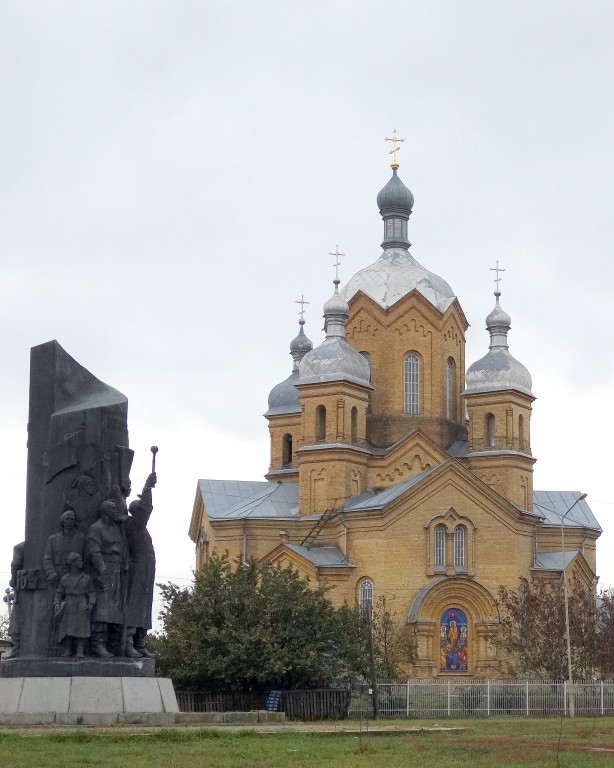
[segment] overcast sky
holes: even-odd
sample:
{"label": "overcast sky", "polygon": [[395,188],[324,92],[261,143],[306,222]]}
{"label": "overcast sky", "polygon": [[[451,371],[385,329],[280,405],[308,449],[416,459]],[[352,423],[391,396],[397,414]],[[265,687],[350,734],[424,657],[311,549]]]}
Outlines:
{"label": "overcast sky", "polygon": [[209,1],[22,0],[0,5],[0,215],[2,394],[0,578],[7,583],[12,546],[24,536],[29,347],[55,338],[83,367],[127,396],[135,491],[148,476],[151,443],[159,445],[154,514],[150,525],[158,556],[158,580],[187,583],[195,557],[187,533],[198,478],[262,479],[268,467],[267,394],[290,373],[289,341],[296,335],[300,294],[308,300],[305,330],[315,345],[322,340],[322,303],[332,294],[332,252],[339,243],[342,282],[379,257],[383,230],[374,198],[390,176],[387,137],[395,127],[403,138],[399,175],[416,196],[409,232],[414,258],[449,282],[468,317],[467,365],[487,352],[486,316],[494,305],[491,266],[504,266],[501,306],[511,315],[510,351],[531,370],[535,396],[532,430],[536,490],[582,490],[605,531],[599,542],[598,567],[602,586],[614,587],[614,495],[610,484],[614,379],[612,328],[614,165],[614,5],[607,2],[453,0],[383,4],[361,0]]}

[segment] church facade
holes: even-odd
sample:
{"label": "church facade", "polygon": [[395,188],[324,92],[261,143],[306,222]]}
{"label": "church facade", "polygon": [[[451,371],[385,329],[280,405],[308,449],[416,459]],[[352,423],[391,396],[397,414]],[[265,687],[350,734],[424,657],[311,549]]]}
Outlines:
{"label": "church facade", "polygon": [[421,266],[409,252],[408,225],[414,197],[400,179],[395,158],[391,177],[376,199],[384,225],[383,252],[376,262],[356,273],[342,289],[335,278],[333,296],[324,304],[325,338],[315,349],[304,333],[303,318],[290,348],[294,366],[289,377],[271,390],[266,415],[270,436],[270,466],[264,482],[199,479],[189,532],[196,549],[196,568],[201,568],[214,549],[237,557],[292,566],[315,583],[329,584],[332,602],[370,606],[380,596],[414,630],[419,656],[408,674],[424,677],[444,675],[496,677],[505,671],[492,640],[500,622],[495,598],[501,585],[517,588],[522,578],[560,579],[563,572],[591,585],[596,582],[596,541],[602,531],[581,493],[572,491],[534,491],[531,444],[532,388],[530,372],[508,352],[509,315],[501,308],[498,280],[494,308],[485,320],[490,340],[485,356],[465,369],[465,334],[468,324],[459,301],[446,281]]}

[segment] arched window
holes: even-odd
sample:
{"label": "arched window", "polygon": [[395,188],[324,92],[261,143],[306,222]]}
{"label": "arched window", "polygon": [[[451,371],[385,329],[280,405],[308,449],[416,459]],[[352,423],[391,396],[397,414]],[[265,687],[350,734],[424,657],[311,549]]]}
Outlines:
{"label": "arched window", "polygon": [[524,429],[524,420],[523,415],[519,415],[518,420],[518,430],[519,450],[525,450]]}
{"label": "arched window", "polygon": [[373,583],[370,579],[365,579],[360,582],[358,599],[359,601],[359,610],[361,615],[368,616],[373,609]]}
{"label": "arched window", "polygon": [[440,622],[440,672],[451,672],[468,671],[468,627],[466,614],[458,608],[450,608],[442,614]]}
{"label": "arched window", "polygon": [[351,410],[351,441],[355,444],[358,440],[358,409],[354,406]]}
{"label": "arched window", "polygon": [[456,420],[456,388],[455,384],[456,374],[456,368],[454,359],[449,357],[446,363],[445,382],[445,400],[446,418],[452,420]]}
{"label": "arched window", "polygon": [[282,449],[282,466],[288,466],[292,464],[292,436],[289,434],[285,434],[283,438]]}
{"label": "arched window", "polygon": [[443,568],[446,564],[446,527],[440,524],[435,527],[435,568]]}
{"label": "arched window", "polygon": [[486,418],[487,445],[487,447],[494,448],[495,446],[495,438],[496,434],[495,429],[495,418],[493,414],[488,414]]}
{"label": "arched window", "polygon": [[326,440],[326,408],[322,405],[318,405],[315,412],[316,418],[316,440]]}
{"label": "arched window", "polygon": [[466,564],[465,557],[465,528],[462,524],[455,527],[454,538],[454,564],[456,568],[464,568]]}
{"label": "arched window", "polygon": [[410,353],[404,358],[404,412],[410,414],[418,414],[420,411],[420,361],[417,355]]}

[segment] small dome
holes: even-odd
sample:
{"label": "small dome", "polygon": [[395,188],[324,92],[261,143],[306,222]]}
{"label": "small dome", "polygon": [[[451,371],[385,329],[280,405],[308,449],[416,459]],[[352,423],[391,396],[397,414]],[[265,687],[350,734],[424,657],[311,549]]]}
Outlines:
{"label": "small dome", "polygon": [[345,338],[345,324],[349,310],[347,303],[341,297],[338,290],[339,279],[334,279],[334,295],[324,304],[324,313],[326,338],[320,345],[304,356],[299,366],[299,384],[305,384],[344,380],[354,382],[370,388],[370,364],[363,356],[349,345]]}
{"label": "small dome", "polygon": [[370,366],[366,358],[352,348],[344,339],[338,337],[328,338],[312,351],[307,354],[300,363],[299,370],[300,377],[298,383],[303,384],[344,380],[370,387]]}
{"label": "small dome", "polygon": [[516,390],[533,397],[531,376],[527,368],[513,357],[506,348],[491,349],[483,358],[482,358],[470,366],[467,372],[465,393],[491,392],[505,390]]}
{"label": "small dome", "polygon": [[298,392],[296,385],[299,379],[298,366],[305,354],[313,349],[313,345],[304,332],[303,328],[305,321],[301,318],[299,322],[300,329],[298,335],[290,342],[290,353],[293,359],[293,371],[289,377],[273,387],[269,394],[268,401],[268,411],[263,415],[268,416],[300,412]]}
{"label": "small dome", "polygon": [[392,214],[403,215],[408,217],[411,213],[414,202],[414,197],[410,190],[403,183],[398,176],[395,167],[392,177],[377,195],[377,204],[381,215]]}
{"label": "small dome", "polygon": [[264,416],[278,415],[289,413],[299,413],[300,409],[298,391],[295,386],[299,380],[299,371],[295,369],[287,379],[273,387],[268,398],[268,409]]}
{"label": "small dome", "polygon": [[508,349],[507,335],[511,326],[511,318],[501,307],[499,303],[500,291],[495,292],[496,302],[495,307],[486,319],[486,326],[491,338],[489,353],[471,365],[467,371],[465,393],[489,392],[507,390],[515,390],[533,397],[532,390],[532,380],[528,369],[511,355]]}
{"label": "small dome", "polygon": [[313,349],[313,344],[307,337],[304,332],[303,328],[305,321],[301,319],[299,322],[300,328],[298,335],[290,342],[290,352],[293,357],[299,356],[299,361],[305,354]]}

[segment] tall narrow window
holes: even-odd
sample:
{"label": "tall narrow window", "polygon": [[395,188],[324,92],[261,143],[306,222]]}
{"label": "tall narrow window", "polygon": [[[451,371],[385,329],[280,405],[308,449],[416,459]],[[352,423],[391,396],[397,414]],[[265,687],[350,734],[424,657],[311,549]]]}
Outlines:
{"label": "tall narrow window", "polygon": [[445,384],[445,395],[446,417],[451,420],[455,420],[457,418],[456,411],[456,397],[455,374],[455,361],[449,357],[446,363]]}
{"label": "tall narrow window", "polygon": [[283,466],[288,466],[292,464],[292,437],[289,433],[283,436],[282,455],[282,462]]}
{"label": "tall narrow window", "polygon": [[359,611],[362,616],[367,616],[372,612],[373,606],[373,582],[368,579],[364,579],[359,586]]}
{"label": "tall narrow window", "polygon": [[443,568],[446,564],[446,527],[443,525],[437,525],[435,529],[435,568]]}
{"label": "tall narrow window", "polygon": [[523,451],[525,450],[524,427],[524,420],[523,415],[519,415],[518,420],[518,430],[519,450]]}
{"label": "tall narrow window", "polygon": [[493,414],[488,414],[486,418],[487,436],[487,446],[491,448],[495,448],[495,418]]}
{"label": "tall narrow window", "polygon": [[326,408],[322,405],[318,405],[315,412],[316,420],[316,440],[325,440],[326,436]]}
{"label": "tall narrow window", "polygon": [[357,407],[352,407],[351,412],[351,439],[352,443],[356,443],[358,440],[358,411]]}
{"label": "tall narrow window", "polygon": [[404,358],[404,407],[405,413],[412,414],[418,414],[420,411],[419,387],[420,379],[420,362],[417,355],[410,353]]}
{"label": "tall narrow window", "polygon": [[465,527],[459,524],[455,529],[454,536],[454,564],[456,568],[465,568]]}

